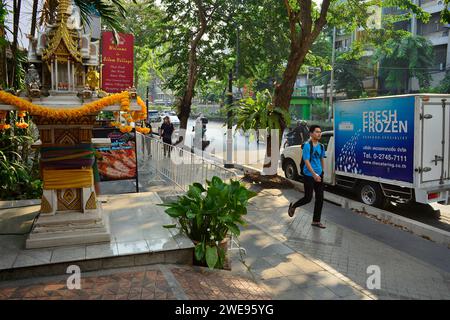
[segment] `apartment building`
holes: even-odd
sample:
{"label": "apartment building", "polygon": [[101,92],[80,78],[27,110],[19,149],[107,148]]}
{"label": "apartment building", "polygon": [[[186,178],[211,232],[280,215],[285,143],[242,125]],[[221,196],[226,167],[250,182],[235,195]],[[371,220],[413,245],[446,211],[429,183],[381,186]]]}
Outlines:
{"label": "apartment building", "polygon": [[[413,34],[422,36],[428,39],[433,45],[434,55],[435,53],[434,63],[430,71],[431,77],[432,79],[431,86],[437,86],[444,77],[447,69],[450,69],[450,48],[449,44],[450,40],[449,33],[449,29],[450,25],[444,24],[440,22],[441,12],[444,8],[444,0],[414,0],[421,6],[423,10],[431,14],[430,20],[426,24],[413,17],[409,23],[408,30]],[[415,91],[419,89],[418,83],[416,79],[413,79],[411,85],[411,90]]]}

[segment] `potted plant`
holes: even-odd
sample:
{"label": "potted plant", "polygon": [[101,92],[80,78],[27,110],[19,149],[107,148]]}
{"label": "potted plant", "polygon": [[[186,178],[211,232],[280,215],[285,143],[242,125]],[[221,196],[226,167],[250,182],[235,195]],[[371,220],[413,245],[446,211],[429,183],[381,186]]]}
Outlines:
{"label": "potted plant", "polygon": [[242,215],[247,214],[247,208],[248,200],[257,194],[249,190],[238,181],[231,180],[228,184],[218,177],[214,176],[211,181],[206,180],[207,187],[206,189],[199,183],[194,183],[190,185],[186,194],[178,198],[176,202],[160,205],[168,207],[165,211],[169,216],[177,220],[178,224],[169,225],[163,226],[167,228],[175,228],[177,227],[193,241],[195,245],[195,260],[201,264],[206,265],[210,268],[223,268],[226,255],[226,241],[228,236],[232,235],[237,237],[240,234],[239,225],[246,225]]}

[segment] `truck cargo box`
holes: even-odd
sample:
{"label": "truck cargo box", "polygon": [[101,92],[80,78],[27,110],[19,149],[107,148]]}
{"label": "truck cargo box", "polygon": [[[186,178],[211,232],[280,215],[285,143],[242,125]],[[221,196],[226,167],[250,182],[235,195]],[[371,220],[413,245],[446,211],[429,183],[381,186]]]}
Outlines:
{"label": "truck cargo box", "polygon": [[450,150],[449,146],[450,134],[450,95],[430,94],[419,94],[350,100],[336,101],[334,112],[335,160],[335,174],[406,187],[428,191],[433,190],[448,190],[450,186]]}

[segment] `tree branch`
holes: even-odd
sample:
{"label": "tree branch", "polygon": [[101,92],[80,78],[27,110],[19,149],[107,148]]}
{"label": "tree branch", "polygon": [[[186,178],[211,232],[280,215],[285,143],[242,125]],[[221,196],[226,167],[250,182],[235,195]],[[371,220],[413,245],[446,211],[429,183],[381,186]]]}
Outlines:
{"label": "tree branch", "polygon": [[296,47],[297,45],[297,38],[296,25],[298,21],[301,29],[302,29],[302,27],[298,19],[299,13],[295,14],[292,10],[289,4],[289,0],[284,0],[285,6],[287,10],[290,27],[290,34],[291,46]]}
{"label": "tree branch", "polygon": [[326,18],[329,8],[330,4],[330,0],[323,0],[320,14],[319,18],[315,21],[314,26],[314,30],[313,28],[312,35],[313,39],[315,39],[319,34],[324,26],[327,22]]}

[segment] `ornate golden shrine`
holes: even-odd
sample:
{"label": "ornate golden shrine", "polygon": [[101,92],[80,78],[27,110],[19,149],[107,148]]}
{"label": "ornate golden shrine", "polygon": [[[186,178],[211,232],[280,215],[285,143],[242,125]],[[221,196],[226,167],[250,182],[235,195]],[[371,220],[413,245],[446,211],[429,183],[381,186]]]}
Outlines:
{"label": "ornate golden shrine", "polygon": [[[0,110],[17,110],[30,113],[40,132],[40,162],[43,184],[43,192],[41,204],[41,214],[35,223],[32,231],[26,241],[26,248],[32,248],[93,243],[109,241],[109,231],[108,218],[102,214],[101,206],[98,201],[94,183],[96,174],[95,153],[93,146],[92,131],[96,118],[97,113],[101,110],[111,110],[132,111],[138,118],[146,114],[145,106],[140,98],[136,100],[130,99],[131,93],[125,92],[108,96],[98,100],[94,100],[76,108],[58,105],[58,107],[41,105],[36,105],[26,100],[0,90]],[[64,101],[72,101],[75,105],[78,98],[74,96],[66,96]],[[49,104],[57,102],[59,97],[45,98]]]}
{"label": "ornate golden shrine", "polygon": [[[60,0],[57,12],[57,21],[55,25],[47,26],[46,31],[37,39],[30,40],[29,62],[40,63],[49,68],[49,76],[45,77],[43,72],[43,82],[49,84],[50,89],[48,97],[39,96],[40,101],[38,105],[4,92],[0,91],[0,110],[15,110],[29,113],[40,132],[40,162],[43,184],[43,193],[41,201],[41,212],[26,242],[26,248],[34,248],[103,242],[110,241],[108,217],[103,215],[100,204],[97,200],[97,195],[94,181],[96,176],[95,153],[93,146],[92,131],[98,112],[102,110],[121,111],[135,122],[146,118],[147,114],[143,101],[136,97],[135,92],[125,92],[107,96],[98,100],[90,94],[81,101],[76,95],[79,88],[84,89],[86,71],[90,70],[92,76],[89,82],[93,90],[97,89],[98,48],[81,31],[77,26],[69,26],[68,21],[72,11],[73,1]],[[120,112],[115,125],[120,129],[132,130],[130,125],[123,126],[124,121],[120,122]],[[39,76],[32,74],[29,78],[31,84],[38,84]],[[148,129],[136,126],[136,130]],[[128,114],[131,110],[133,115]]]}
{"label": "ornate golden shrine", "polygon": [[28,50],[28,61],[34,63],[41,73],[42,83],[42,87],[44,91],[49,90],[50,94],[55,93],[68,92],[73,93],[78,92],[84,89],[86,84],[86,74],[89,68],[99,70],[99,39],[93,41],[91,33],[85,32],[79,22],[80,18],[78,13],[79,9],[74,4],[72,0],[59,0],[57,11],[56,24],[46,24],[44,30],[38,34],[37,38],[31,38]]}

